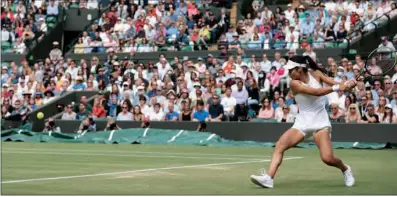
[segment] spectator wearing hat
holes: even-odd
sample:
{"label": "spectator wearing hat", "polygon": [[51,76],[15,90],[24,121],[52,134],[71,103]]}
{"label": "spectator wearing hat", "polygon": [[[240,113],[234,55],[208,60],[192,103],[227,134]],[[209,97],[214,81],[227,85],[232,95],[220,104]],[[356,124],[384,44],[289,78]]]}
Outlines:
{"label": "spectator wearing hat", "polygon": [[275,38],[273,46],[274,49],[281,49],[285,48],[287,43],[286,44],[285,37],[284,33],[283,33],[280,31],[277,38],[275,35]]}
{"label": "spectator wearing hat", "polygon": [[236,49],[240,47],[241,47],[241,43],[239,39],[240,36],[239,35],[237,32],[235,32],[232,34],[233,40],[229,43],[228,48],[231,49]]}
{"label": "spectator wearing hat", "polygon": [[22,104],[21,100],[17,99],[14,103],[13,105],[13,109],[11,113],[11,116],[17,115],[21,115],[26,112],[25,111],[25,110]]}
{"label": "spectator wearing hat", "polygon": [[140,96],[143,96],[147,99],[145,100],[149,100],[149,98],[145,92],[145,87],[141,85],[137,87],[137,91],[135,97],[134,95],[133,105],[139,105],[140,101],[139,102]]}
{"label": "spectator wearing hat", "polygon": [[164,103],[163,105],[164,107],[164,112],[167,113],[169,112],[167,107],[165,106],[169,106],[169,103],[175,104],[173,106],[173,111],[174,111],[178,113],[180,112],[180,106],[174,90],[170,90],[165,94],[167,95],[165,95],[167,99]]}
{"label": "spectator wearing hat", "polygon": [[383,36],[382,38],[382,42],[383,43],[379,44],[377,52],[395,52],[396,50],[392,42],[390,42],[387,36]]}
{"label": "spectator wearing hat", "polygon": [[40,106],[43,105],[43,96],[41,91],[39,90],[40,91],[36,91],[34,95],[35,95],[35,101],[36,105]]}
{"label": "spectator wearing hat", "polygon": [[338,82],[342,82],[343,81],[343,77],[345,76],[344,72],[345,74],[345,68],[343,66],[339,66],[337,69],[337,72],[335,78],[334,76],[334,81]]}
{"label": "spectator wearing hat", "polygon": [[76,79],[76,83],[72,86],[72,90],[79,91],[83,91],[86,89],[86,85],[83,82],[83,77],[79,76],[77,76]]}
{"label": "spectator wearing hat", "polygon": [[200,57],[197,59],[198,63],[194,65],[201,76],[207,69],[207,68],[202,57]]}
{"label": "spectator wearing hat", "polygon": [[2,66],[1,77],[1,84],[5,84],[8,80],[9,77],[8,72],[8,67],[6,66]]}
{"label": "spectator wearing hat", "polygon": [[388,124],[393,123],[397,123],[397,116],[394,112],[394,110],[391,104],[387,104],[385,107],[385,111],[382,115],[380,122],[380,123],[384,123]]}
{"label": "spectator wearing hat", "polygon": [[44,92],[45,98],[43,99],[43,103],[44,105],[51,102],[51,101],[55,99],[53,91],[50,89],[49,89]]}

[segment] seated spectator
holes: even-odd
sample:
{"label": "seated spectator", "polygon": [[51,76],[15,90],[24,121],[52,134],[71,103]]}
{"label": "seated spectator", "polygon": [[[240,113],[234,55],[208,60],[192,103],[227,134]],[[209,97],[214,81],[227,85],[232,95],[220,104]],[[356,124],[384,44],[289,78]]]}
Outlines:
{"label": "seated spectator", "polygon": [[76,120],[76,118],[77,114],[73,111],[73,106],[70,104],[69,104],[64,108],[66,108],[63,114],[62,115],[61,119],[64,120]]}
{"label": "seated spectator", "polygon": [[204,109],[204,102],[202,100],[198,100],[196,106],[196,110],[193,114],[193,121],[200,122],[205,122],[209,121],[209,117],[210,117],[209,113]]}
{"label": "seated spectator", "polygon": [[139,105],[135,105],[133,109],[133,120],[136,121],[143,121],[144,119],[144,115],[141,110],[141,107]]}
{"label": "seated spectator", "polygon": [[360,123],[361,119],[361,116],[360,111],[357,105],[358,104],[352,103],[354,104],[350,104],[346,112],[345,121],[345,123]]}
{"label": "seated spectator", "polygon": [[84,103],[80,103],[79,106],[79,111],[77,112],[76,119],[78,120],[82,120],[87,117],[91,114],[86,108],[86,105]]}
{"label": "seated spectator", "polygon": [[179,120],[184,121],[192,121],[192,115],[193,115],[191,110],[190,108],[190,104],[186,102],[186,100],[183,101],[181,101],[185,103],[180,114]]}
{"label": "seated spectator", "polygon": [[280,109],[282,109],[282,113],[283,114],[279,115],[276,114],[275,118],[277,121],[278,122],[286,122],[290,123],[294,122],[295,118],[291,112],[290,114],[290,109],[288,105],[284,104],[280,106]]}
{"label": "seated spectator", "polygon": [[122,110],[117,116],[117,121],[123,120],[127,121],[128,120],[132,120],[133,118],[133,116],[131,112],[129,112],[129,106],[127,104],[123,104],[122,106]]}
{"label": "seated spectator", "polygon": [[274,109],[272,105],[271,104],[270,99],[265,97],[266,98],[262,99],[262,107],[261,107],[257,116],[257,118],[266,120],[270,120],[274,119]]}
{"label": "seated spectator", "polygon": [[165,116],[165,119],[163,120],[168,121],[178,121],[179,119],[179,115],[178,113],[174,111],[174,104],[170,102],[169,104],[168,102],[168,111]]}
{"label": "seated spectator", "polygon": [[149,113],[148,117],[150,121],[160,121],[164,120],[164,116],[165,116],[162,110],[161,111],[161,107],[160,103],[156,103],[155,105],[154,103],[154,110]]}
{"label": "seated spectator", "polygon": [[331,122],[344,122],[344,118],[345,118],[343,113],[344,112],[340,111],[339,105],[336,103],[332,103],[330,107],[331,107],[331,112],[329,116]]}
{"label": "seated spectator", "polygon": [[99,98],[95,98],[94,101],[93,107],[92,110],[92,114],[94,118],[102,118],[106,117],[106,115],[105,110],[103,106],[100,102]]}
{"label": "seated spectator", "polygon": [[363,123],[380,123],[379,118],[379,117],[375,112],[375,108],[374,104],[370,103],[369,103],[366,108],[367,110],[368,111],[364,113],[361,121]]}
{"label": "seated spectator", "polygon": [[226,121],[228,121],[233,120],[235,112],[235,107],[237,103],[236,98],[232,97],[232,89],[230,88],[228,88],[225,93],[225,96],[222,98],[221,103],[222,107],[223,105],[224,110],[224,114]]}
{"label": "seated spectator", "polygon": [[397,123],[397,116],[395,113],[394,115],[393,109],[391,105],[392,104],[387,104],[385,107],[385,111],[381,118],[380,123]]}
{"label": "seated spectator", "polygon": [[220,100],[218,95],[213,95],[212,98],[213,103],[209,105],[209,107],[208,111],[210,115],[209,120],[212,121],[222,121],[224,117],[224,110],[223,105],[221,105],[219,100]]}

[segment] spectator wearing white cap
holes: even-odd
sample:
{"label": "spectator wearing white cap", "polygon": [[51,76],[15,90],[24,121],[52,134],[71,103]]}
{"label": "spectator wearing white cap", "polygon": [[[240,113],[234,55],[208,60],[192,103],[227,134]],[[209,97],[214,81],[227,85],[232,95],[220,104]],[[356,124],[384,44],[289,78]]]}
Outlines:
{"label": "spectator wearing white cap", "polygon": [[172,69],[169,63],[166,58],[162,57],[161,57],[158,63],[155,64],[155,65],[158,69],[158,73],[161,81],[163,79],[166,73],[169,69]]}
{"label": "spectator wearing white cap", "polygon": [[16,42],[13,49],[14,51],[14,53],[19,54],[24,54],[26,51],[26,46],[22,39],[23,38],[18,38],[17,37]]}
{"label": "spectator wearing white cap", "polygon": [[45,18],[41,18],[39,19],[39,23],[38,28],[37,26],[39,32],[43,32],[43,33],[47,32],[47,25],[45,21]]}
{"label": "spectator wearing white cap", "polygon": [[1,77],[1,84],[5,84],[8,80],[9,77],[8,72],[8,67],[6,66],[2,66]]}
{"label": "spectator wearing white cap", "polygon": [[143,96],[147,99],[145,100],[149,100],[149,98],[146,94],[145,91],[145,87],[141,85],[137,87],[137,91],[135,97],[134,95],[133,105],[139,105],[140,101],[139,101],[141,96]]}
{"label": "spectator wearing white cap", "polygon": [[287,20],[292,21],[293,19],[293,17],[295,13],[294,9],[292,9],[292,5],[290,2],[287,6],[287,10],[284,11],[286,19],[289,19]]}
{"label": "spectator wearing white cap", "polygon": [[383,36],[382,38],[382,42],[378,47],[377,53],[378,52],[395,52],[396,50],[392,42],[389,41],[387,36]]}
{"label": "spectator wearing white cap", "polygon": [[296,31],[295,25],[291,24],[290,23],[288,31],[286,33],[286,37],[285,42],[286,40],[287,44],[286,48],[289,49],[295,49],[299,48],[299,37],[300,35],[298,31]]}
{"label": "spectator wearing white cap", "polygon": [[388,124],[393,123],[397,123],[397,115],[395,113],[393,108],[391,104],[386,104],[385,108],[385,112],[384,112],[381,117],[380,115],[379,118],[380,119],[379,122],[381,123]]}

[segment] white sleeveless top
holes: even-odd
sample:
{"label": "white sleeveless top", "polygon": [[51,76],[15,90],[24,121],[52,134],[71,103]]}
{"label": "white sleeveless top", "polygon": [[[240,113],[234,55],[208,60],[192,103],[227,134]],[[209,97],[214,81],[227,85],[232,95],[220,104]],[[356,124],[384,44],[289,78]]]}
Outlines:
{"label": "white sleeveless top", "polygon": [[[325,108],[326,100],[326,96],[316,96],[305,94],[299,93],[295,95],[295,99],[298,106],[299,111],[297,116],[293,127],[298,129],[302,132],[306,132],[303,130],[317,130],[321,129],[325,127],[331,127],[328,114]],[[309,71],[308,73],[309,77],[309,81],[307,84],[302,82],[302,84],[313,88],[321,88],[322,86],[312,75]]]}

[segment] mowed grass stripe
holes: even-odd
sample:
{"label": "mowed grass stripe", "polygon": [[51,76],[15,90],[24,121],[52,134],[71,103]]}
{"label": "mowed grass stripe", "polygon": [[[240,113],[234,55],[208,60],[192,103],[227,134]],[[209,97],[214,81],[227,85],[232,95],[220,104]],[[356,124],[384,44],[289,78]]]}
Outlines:
{"label": "mowed grass stripe", "polygon": [[[218,156],[218,158],[223,157],[252,157],[258,158],[259,157],[269,157],[271,156],[261,155],[255,155],[247,154],[243,155],[235,154],[214,154],[208,153],[190,152],[192,153],[184,152],[186,153],[178,152],[174,152],[170,151],[166,152],[156,151],[155,152],[151,151],[139,151],[129,150],[123,151],[97,150],[99,149],[93,150],[89,150],[69,149],[58,149],[58,148],[55,150],[59,151],[80,152],[89,152],[98,153],[96,152],[103,153],[124,153],[145,154],[152,154],[173,155],[180,155],[201,156]],[[4,148],[1,150],[6,151],[48,151],[48,149],[27,148]],[[243,158],[238,158],[241,159]]]}
{"label": "mowed grass stripe", "polygon": [[[55,177],[42,178],[30,179],[24,179],[7,181],[3,181],[0,183],[5,184],[13,183],[34,182],[42,181],[55,180],[70,179],[81,178],[91,177],[106,176],[115,175],[126,174],[148,172],[167,170],[169,170],[191,168],[207,167],[214,166],[232,165],[243,164],[251,163],[264,162],[268,162],[271,160],[261,160],[257,161],[242,161],[238,162],[218,163],[205,164],[195,165],[189,165],[172,167],[156,168],[152,168],[136,170],[107,173],[88,174],[82,175],[69,176]],[[290,158],[283,159],[286,160],[300,159],[303,157],[292,157]]]}
{"label": "mowed grass stripe", "polygon": [[[128,154],[124,155],[116,154],[111,154],[91,153],[87,152],[85,153],[84,151],[78,152],[70,151],[72,152],[58,152],[38,151],[4,151],[3,149],[2,153],[5,154],[38,154],[59,155],[76,155],[91,156],[95,156],[116,157],[142,157],[163,158],[171,158],[192,159],[200,159],[211,160],[235,160],[250,159],[248,158],[236,158],[216,157],[202,157],[182,156],[164,155],[160,155],[140,154]],[[257,159],[251,158],[250,160],[259,160]]]}

